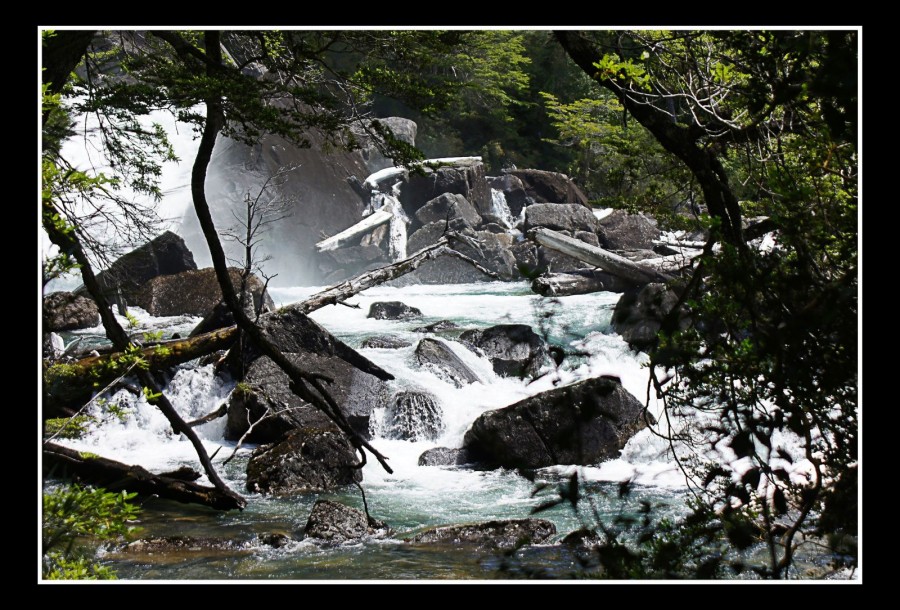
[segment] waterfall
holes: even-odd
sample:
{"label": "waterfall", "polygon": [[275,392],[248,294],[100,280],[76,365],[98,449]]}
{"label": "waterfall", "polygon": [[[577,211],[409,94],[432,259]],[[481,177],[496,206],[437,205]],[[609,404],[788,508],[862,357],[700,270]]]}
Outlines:
{"label": "waterfall", "polygon": [[510,209],[506,200],[505,194],[501,191],[496,189],[491,189],[492,201],[492,212],[500,221],[500,222],[505,228],[510,229],[516,226]]}

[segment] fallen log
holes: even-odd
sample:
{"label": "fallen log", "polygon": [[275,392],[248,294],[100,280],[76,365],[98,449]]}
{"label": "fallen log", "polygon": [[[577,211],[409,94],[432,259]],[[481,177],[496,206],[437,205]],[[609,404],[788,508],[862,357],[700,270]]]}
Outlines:
{"label": "fallen log", "polygon": [[528,232],[528,237],[543,246],[596,266],[609,273],[636,284],[645,284],[655,282],[665,282],[673,279],[671,275],[629,260],[613,253],[549,229],[543,228],[537,228]]}
{"label": "fallen log", "polygon": [[581,270],[562,273],[555,273],[535,278],[531,284],[532,291],[543,296],[563,296],[585,294],[602,291],[617,292],[624,292],[637,284],[605,272],[592,270]]}
{"label": "fallen log", "polygon": [[316,244],[317,251],[321,252],[333,250],[348,244],[360,238],[360,236],[373,230],[382,224],[389,222],[393,217],[393,213],[384,209],[380,209],[365,217],[357,223],[341,232],[333,236],[321,241]]}
{"label": "fallen log", "polygon": [[135,492],[144,497],[155,496],[184,503],[195,503],[221,510],[227,510],[242,507],[234,498],[223,493],[219,489],[194,483],[183,472],[173,477],[154,474],[137,465],[129,465],[116,461],[48,442],[43,445],[43,471],[45,475],[71,477],[82,483],[99,486],[111,491],[125,490]]}

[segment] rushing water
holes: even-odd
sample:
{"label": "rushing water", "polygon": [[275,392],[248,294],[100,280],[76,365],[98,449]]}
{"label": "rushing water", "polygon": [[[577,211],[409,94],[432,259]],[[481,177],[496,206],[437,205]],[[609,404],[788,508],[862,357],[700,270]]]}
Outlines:
{"label": "rushing water", "polygon": [[[524,283],[484,283],[480,284],[372,289],[352,299],[359,309],[329,305],[311,316],[353,348],[372,335],[392,334],[414,342],[423,336],[412,329],[447,318],[465,329],[504,323],[526,323],[569,353],[563,364],[532,383],[496,376],[489,363],[452,340],[459,330],[439,335],[474,370],[482,381],[459,387],[414,364],[413,347],[398,349],[360,349],[361,353],[394,375],[393,390],[424,390],[436,397],[445,424],[439,438],[414,442],[382,438],[379,433],[380,412],[373,415],[373,444],[389,458],[394,474],[388,474],[372,459],[364,469],[364,486],[371,513],[394,528],[401,539],[427,526],[530,516],[532,509],[555,495],[556,484],[569,476],[575,468],[561,466],[538,471],[535,482],[508,470],[485,471],[417,466],[420,453],[434,446],[459,447],[464,433],[478,415],[564,383],[605,374],[620,376],[624,387],[643,401],[648,394],[644,355],[634,353],[608,326],[618,294],[600,293],[548,300],[535,297]],[[103,560],[126,579],[488,579],[513,576],[571,577],[576,571],[576,558],[560,546],[541,545],[505,558],[471,550],[423,548],[392,540],[327,547],[314,542],[295,540],[278,549],[261,543],[259,535],[280,534],[299,539],[314,501],[324,496],[361,508],[360,492],[354,487],[330,494],[306,494],[283,499],[249,493],[247,509],[225,513],[153,499],[144,502],[140,525],[144,536],[186,536],[217,539],[215,548],[189,546],[176,552],[150,554],[108,549]],[[628,442],[619,459],[578,469],[590,500],[576,511],[564,504],[536,515],[554,521],[560,537],[599,518],[609,523],[618,515],[632,513],[641,500],[655,503],[659,516],[683,511],[684,481],[662,441],[645,429]],[[158,411],[123,391],[115,397],[128,412],[122,419],[107,414],[86,438],[67,444],[159,472],[186,463],[197,467],[191,444],[171,434],[168,422]],[[235,382],[214,376],[212,366],[183,365],[172,377],[166,391],[186,420],[208,414],[225,401]],[[422,310],[424,318],[402,321],[366,319],[371,302],[397,300]],[[223,441],[224,419],[197,428],[208,450],[218,464],[234,450],[234,443]],[[221,473],[230,485],[243,493],[249,446],[242,448]],[[159,320],[138,312],[139,331],[170,325],[182,331],[198,320],[186,318]],[[295,302],[317,290],[307,287],[272,289],[277,305]],[[635,482],[635,491],[628,499],[617,498],[618,482],[626,478]],[[80,332],[88,340],[99,329]],[[534,493],[540,483],[548,483],[544,492]]]}

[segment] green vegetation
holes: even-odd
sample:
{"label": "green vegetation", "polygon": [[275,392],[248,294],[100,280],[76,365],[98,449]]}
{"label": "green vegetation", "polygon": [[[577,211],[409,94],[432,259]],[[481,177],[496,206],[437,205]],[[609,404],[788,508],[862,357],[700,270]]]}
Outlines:
{"label": "green vegetation", "polygon": [[103,489],[85,488],[74,485],[43,494],[42,532],[43,578],[50,580],[115,579],[114,571],[97,563],[92,559],[93,547],[97,542],[112,540],[133,533],[136,528],[131,525],[140,513],[138,507],[128,502],[137,494],[107,492]]}
{"label": "green vegetation", "polygon": [[80,415],[72,418],[53,418],[45,420],[44,425],[44,432],[45,436],[53,436],[70,439],[75,438],[79,438],[86,433],[86,426],[94,420],[88,415]]}

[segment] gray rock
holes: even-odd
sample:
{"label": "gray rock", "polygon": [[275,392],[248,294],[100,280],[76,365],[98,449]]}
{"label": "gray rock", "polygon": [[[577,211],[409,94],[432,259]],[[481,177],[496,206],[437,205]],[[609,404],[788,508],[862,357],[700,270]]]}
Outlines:
{"label": "gray rock", "polygon": [[418,460],[418,466],[454,466],[468,464],[474,462],[469,458],[465,449],[459,448],[436,447],[423,452]]}
{"label": "gray rock", "polygon": [[53,292],[43,297],[42,319],[43,323],[43,333],[94,327],[100,324],[99,310],[92,299],[69,292]]}
{"label": "gray rock", "polygon": [[541,393],[504,408],[483,413],[465,434],[463,445],[474,459],[489,466],[512,468],[539,468],[557,464],[572,464],[591,465],[616,457],[629,438],[647,425],[642,403],[624,389],[617,378],[603,376]]}
{"label": "gray rock", "polygon": [[446,344],[436,339],[424,338],[419,341],[415,351],[415,358],[419,364],[432,369],[441,377],[448,380],[458,387],[481,380],[476,373],[469,368]]}
{"label": "gray rock", "polygon": [[367,318],[394,320],[403,320],[421,317],[423,313],[417,308],[408,306],[401,302],[397,301],[391,301],[387,302],[375,302],[371,304]]}
{"label": "gray rock", "polygon": [[[156,277],[146,282],[133,293],[131,304],[138,306],[155,316],[172,316],[181,315],[206,316],[212,313],[218,303],[222,302],[222,293],[213,267]],[[252,273],[246,282],[253,299],[254,312],[262,304],[262,312],[274,310],[274,303],[265,288],[265,283]],[[229,276],[235,291],[239,292],[241,283],[240,270],[236,268],[229,268]]]}
{"label": "gray rock", "polygon": [[539,544],[547,540],[557,532],[554,523],[540,519],[510,519],[468,524],[444,526],[431,528],[414,536],[409,542],[419,544],[442,544],[471,546],[479,548],[497,550],[512,550],[528,544]]}
{"label": "gray rock", "polygon": [[362,480],[361,470],[354,467],[358,462],[358,457],[347,439],[335,428],[309,426],[304,428],[291,431],[280,443],[263,445],[254,450],[247,465],[247,491],[280,495],[289,495],[297,493],[330,491]]}
{"label": "gray rock", "polygon": [[525,231],[540,227],[558,231],[565,231],[574,232],[578,231],[595,232],[599,227],[599,222],[590,209],[577,204],[560,203],[558,204],[535,204],[527,207],[525,211]]}
{"label": "gray rock", "polygon": [[[510,249],[514,238],[507,234],[497,234],[486,231],[470,232],[462,231],[480,243],[480,251],[463,242],[455,241],[451,243],[452,247],[497,274],[503,281],[517,278],[516,260]],[[443,284],[470,283],[495,280],[481,272],[469,263],[455,257],[443,256],[436,259],[426,261],[414,271],[391,281],[390,286],[404,286],[416,284]],[[409,240],[408,247],[420,248],[435,241],[443,232],[443,223],[432,223],[420,229]],[[422,238],[427,234],[427,239]]]}
{"label": "gray rock", "polygon": [[363,340],[360,346],[362,348],[393,349],[397,349],[411,346],[412,343],[404,339],[393,336],[375,336],[373,337],[369,337]]}
{"label": "gray rock", "polygon": [[[657,344],[657,332],[661,329],[662,320],[677,303],[679,298],[677,291],[661,283],[652,283],[639,288],[626,291],[616,304],[611,321],[612,328],[623,337],[626,342],[638,351],[646,351]],[[691,319],[686,316],[681,316],[678,323],[680,331],[690,327]]]}
{"label": "gray rock", "polygon": [[405,391],[397,394],[393,399],[384,416],[382,431],[383,436],[394,439],[417,441],[437,439],[443,431],[444,425],[442,418],[442,410],[434,396],[426,393],[414,391]]}
{"label": "gray rock", "polygon": [[[97,274],[97,280],[110,302],[114,302],[117,295],[117,286],[121,291],[122,295],[128,303],[132,303],[135,291],[148,281],[157,276],[169,275],[197,269],[193,255],[186,245],[184,239],[170,231],[166,231],[146,244],[120,257],[107,269]],[[74,292],[79,295],[87,295],[87,289],[83,285]]]}
{"label": "gray rock", "polygon": [[340,543],[360,540],[364,538],[381,538],[390,534],[390,528],[383,522],[373,519],[371,524],[364,512],[337,502],[323,499],[318,499],[314,505],[305,527],[305,538],[312,538],[334,543]]}
{"label": "gray rock", "polygon": [[408,236],[407,243],[407,252],[412,253],[434,244],[449,230],[475,237],[475,234],[471,226],[464,218],[460,217],[450,218],[449,223],[442,220],[435,221],[421,227]]}
{"label": "gray rock", "polygon": [[409,174],[401,187],[400,201],[410,218],[426,203],[445,193],[459,194],[472,204],[480,215],[490,211],[491,207],[491,193],[485,177],[484,167],[481,162],[475,161],[468,165],[439,167],[435,169],[424,167],[424,175]]}
{"label": "gray rock", "polygon": [[462,195],[451,193],[445,193],[428,202],[416,211],[415,217],[423,226],[433,222],[442,222],[455,218],[462,218],[472,227],[478,226],[482,221],[481,216],[470,202]]}
{"label": "gray rock", "polygon": [[413,329],[414,332],[429,333],[437,333],[460,328],[455,322],[448,320],[441,320],[431,324]]}
{"label": "gray rock", "polygon": [[621,210],[616,210],[599,221],[599,227],[596,231],[599,237],[601,247],[612,250],[633,250],[640,249],[653,250],[653,240],[659,238],[660,231],[656,220],[640,214],[631,214]]}
{"label": "gray rock", "polygon": [[580,240],[591,245],[600,247],[598,236],[595,233],[586,231],[576,231],[574,235],[575,238]]}
{"label": "gray rock", "polygon": [[589,207],[588,199],[581,189],[565,174],[538,170],[526,169],[522,170],[512,170],[507,173],[520,179],[525,187],[526,194],[537,203],[575,203],[585,207]]}
{"label": "gray rock", "polygon": [[546,342],[527,325],[521,324],[505,324],[483,329],[464,331],[459,338],[460,342],[477,352],[481,351],[491,362],[494,370],[499,376],[524,378],[538,376],[541,367],[549,362]]}

